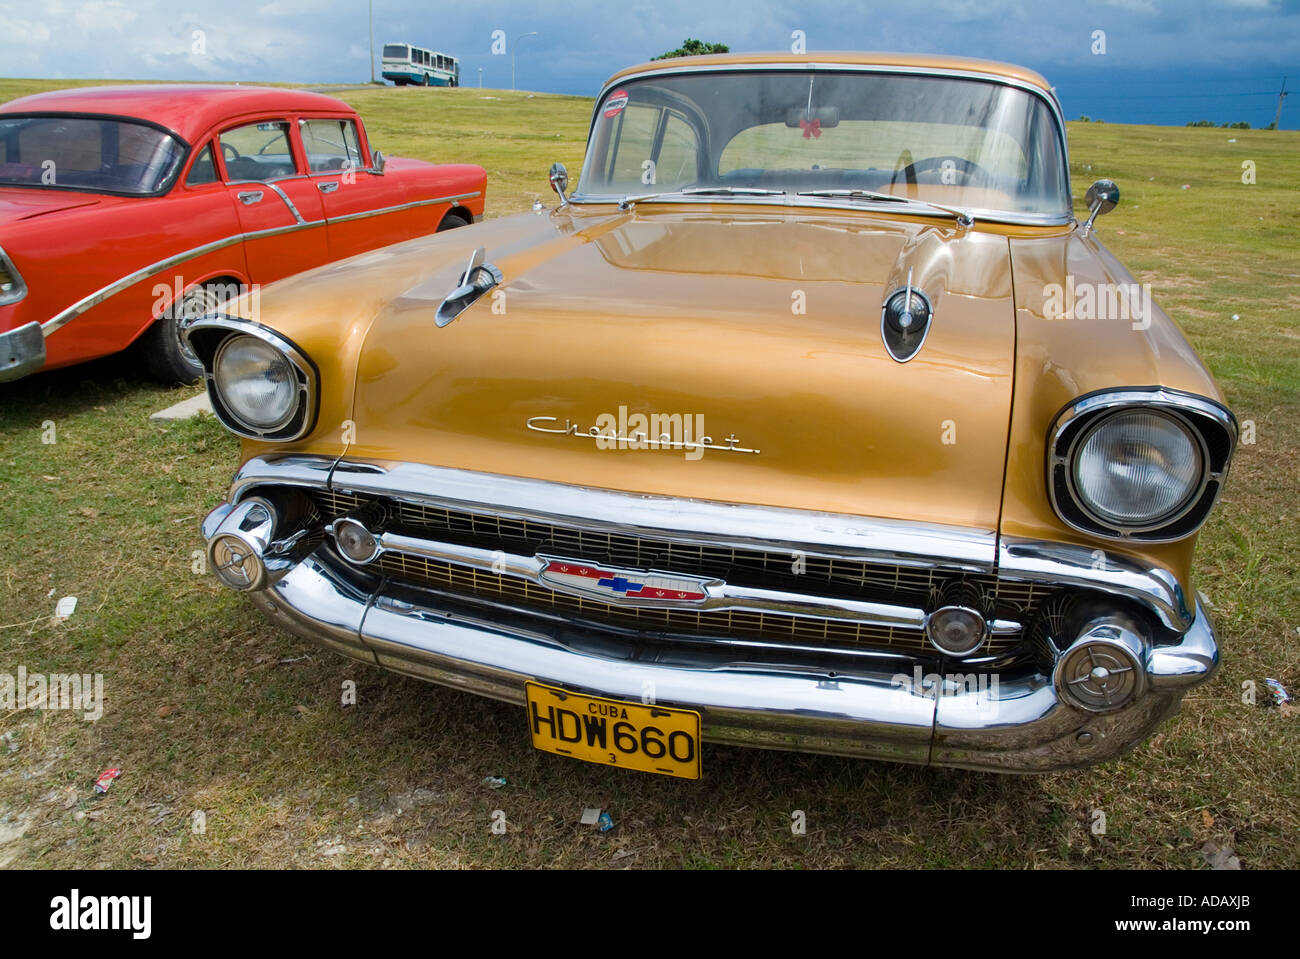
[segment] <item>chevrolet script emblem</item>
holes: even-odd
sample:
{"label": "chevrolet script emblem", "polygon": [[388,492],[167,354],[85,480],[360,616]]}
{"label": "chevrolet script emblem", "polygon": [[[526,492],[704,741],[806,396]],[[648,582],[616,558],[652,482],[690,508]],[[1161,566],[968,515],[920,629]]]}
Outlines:
{"label": "chevrolet script emblem", "polygon": [[635,605],[662,605],[667,606],[704,603],[709,597],[708,586],[717,580],[666,572],[617,569],[576,560],[538,556],[544,562],[538,577],[544,584],[559,591],[599,600],[612,604]]}

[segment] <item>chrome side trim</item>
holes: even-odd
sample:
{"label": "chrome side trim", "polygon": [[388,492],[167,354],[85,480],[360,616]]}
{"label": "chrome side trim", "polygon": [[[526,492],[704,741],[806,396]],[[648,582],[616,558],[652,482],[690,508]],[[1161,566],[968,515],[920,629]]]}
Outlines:
{"label": "chrome side trim", "polygon": [[[783,591],[749,588],[713,580],[702,584],[707,597],[702,601],[675,604],[643,600],[602,597],[598,600],[609,605],[664,609],[723,610],[772,613],[803,618],[835,619],[864,624],[922,630],[926,621],[926,611],[919,608]],[[542,576],[547,561],[567,557],[525,556],[385,532],[377,537],[379,549],[374,558],[388,552],[417,556],[528,581],[563,594],[574,592]],[[1013,635],[1021,630],[1021,623],[1000,620],[989,625],[996,635]],[[636,570],[636,574],[668,576],[679,575],[670,571]]]}
{"label": "chrome side trim", "polygon": [[198,246],[155,262],[105,286],[90,294],[42,324],[43,335],[47,338],[71,321],[124,289],[195,258],[250,240],[322,225],[324,220],[308,224],[272,228],[251,233],[241,233]]}
{"label": "chrome side trim", "polygon": [[[90,294],[42,324],[43,335],[47,338],[66,324],[124,289],[188,261],[235,244],[350,220],[379,215],[419,206],[432,205],[479,196],[479,191],[412,202],[370,211],[313,221],[299,220],[293,224],[233,235],[177,253],[140,269]],[[236,181],[256,183],[274,188],[268,181]]]}
{"label": "chrome side trim", "polygon": [[[685,63],[645,70],[606,81],[595,99],[588,137],[589,141],[605,96],[613,87],[634,80],[669,74],[750,71],[800,71],[813,70],[941,77],[955,79],[971,79],[1015,87],[1038,97],[1047,105],[1056,123],[1061,153],[1066,199],[1072,198],[1067,133],[1062,108],[1054,94],[1028,81],[982,71],[895,65],[836,63],[817,62],[813,56],[808,62],[729,64],[695,64]],[[1076,222],[1072,206],[1065,214],[1058,216],[1035,214],[1014,214],[1003,211],[972,208],[964,211],[981,220],[1027,226],[1065,226]],[[864,208],[860,205],[849,206],[843,203],[806,202],[814,198],[803,197],[797,205],[842,210]],[[901,204],[891,204],[889,208],[908,215],[936,216],[943,215],[920,207],[900,210]],[[599,200],[576,193],[568,199],[572,202],[585,204],[598,203],[617,203],[618,197]],[[792,205],[787,198],[778,198],[779,202],[750,197],[737,202],[764,202],[768,205]],[[698,202],[717,203],[719,198],[713,197]],[[582,172],[586,172],[585,156]]]}
{"label": "chrome side trim", "polygon": [[[996,533],[991,530],[945,526],[785,508],[685,499],[585,487],[534,479],[400,462],[361,462],[340,460],[331,476],[331,487],[349,492],[566,525],[601,532],[614,530],[632,535],[662,536],[666,533],[685,543],[760,549],[823,556],[991,573],[996,557]],[[266,482],[275,482],[273,465],[253,459],[239,472],[267,470]]]}
{"label": "chrome side trim", "polygon": [[391,213],[413,208],[463,200],[477,197],[481,195],[480,191],[473,192],[405,203],[389,207],[328,218],[329,223],[343,222]]}
{"label": "chrome side trim", "polygon": [[275,183],[268,181],[265,185],[275,192],[281,199],[284,202],[298,224],[305,224],[308,222],[303,216],[284,190]]}
{"label": "chrome side trim", "polygon": [[7,292],[0,292],[0,306],[10,305],[23,299],[27,294],[28,288],[24,279],[14,263],[1,246],[0,249],[0,264],[12,279],[12,288]]}

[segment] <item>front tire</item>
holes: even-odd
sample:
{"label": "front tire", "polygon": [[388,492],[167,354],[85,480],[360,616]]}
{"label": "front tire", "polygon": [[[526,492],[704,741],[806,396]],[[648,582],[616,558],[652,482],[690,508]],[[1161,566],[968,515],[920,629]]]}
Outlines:
{"label": "front tire", "polygon": [[220,299],[210,286],[198,286],[191,289],[159,319],[150,328],[141,339],[144,361],[151,374],[161,382],[171,385],[188,385],[203,377],[203,368],[197,357],[180,336],[181,323],[186,317],[201,315],[220,306]]}
{"label": "front tire", "polygon": [[436,232],[442,232],[461,227],[468,226],[469,222],[462,217],[453,213],[449,213],[443,219],[437,228]]}

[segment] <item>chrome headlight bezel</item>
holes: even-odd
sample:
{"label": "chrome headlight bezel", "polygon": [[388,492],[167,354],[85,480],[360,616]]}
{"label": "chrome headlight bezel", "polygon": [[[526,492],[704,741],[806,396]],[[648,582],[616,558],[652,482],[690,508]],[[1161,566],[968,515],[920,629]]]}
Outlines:
{"label": "chrome headlight bezel", "polygon": [[[216,416],[229,429],[238,435],[256,440],[281,442],[299,439],[309,433],[316,421],[319,404],[319,374],[315,366],[302,350],[285,336],[249,320],[222,315],[207,315],[185,323],[182,333],[203,364],[205,385]],[[216,365],[226,348],[243,336],[252,337],[280,354],[287,362],[295,378],[295,401],[290,411],[275,424],[266,427],[250,422],[235,411],[222,394],[216,379]]]}
{"label": "chrome headlight bezel", "polygon": [[[1048,435],[1046,487],[1055,513],[1071,528],[1099,537],[1125,541],[1170,542],[1185,538],[1200,529],[1217,501],[1225,482],[1238,435],[1238,424],[1230,411],[1211,399],[1168,389],[1152,388],[1098,392],[1076,399],[1058,414]],[[1092,508],[1076,486],[1076,458],[1085,441],[1109,420],[1136,411],[1168,418],[1194,441],[1201,463],[1201,476],[1176,506],[1145,522],[1123,523]]]}

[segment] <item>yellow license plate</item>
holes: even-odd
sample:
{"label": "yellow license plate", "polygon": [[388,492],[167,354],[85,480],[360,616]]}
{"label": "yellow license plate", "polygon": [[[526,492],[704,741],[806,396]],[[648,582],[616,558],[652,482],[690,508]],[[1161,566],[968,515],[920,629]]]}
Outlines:
{"label": "yellow license plate", "polygon": [[534,682],[526,682],[526,708],[533,746],[541,750],[585,761],[689,779],[700,779],[700,716],[698,712],[589,696]]}

